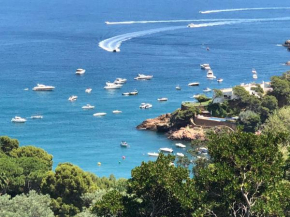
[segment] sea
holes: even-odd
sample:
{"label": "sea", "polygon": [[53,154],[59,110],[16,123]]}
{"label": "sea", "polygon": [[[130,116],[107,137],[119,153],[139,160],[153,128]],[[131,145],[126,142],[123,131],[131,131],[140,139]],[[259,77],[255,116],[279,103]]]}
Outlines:
{"label": "sea", "polygon": [[[132,169],[145,161],[156,160],[146,154],[150,152],[156,152],[163,147],[173,148],[175,153],[187,151],[175,148],[176,141],[169,140],[165,135],[154,132],[137,130],[136,126],[146,119],[153,118],[165,113],[170,113],[179,108],[182,102],[193,101],[192,96],[203,92],[204,88],[218,88],[232,87],[241,83],[269,81],[271,76],[280,75],[289,69],[283,64],[290,59],[290,54],[281,44],[290,37],[290,2],[283,0],[178,0],[146,0],[142,1],[130,0],[60,0],[38,1],[0,0],[0,135],[6,135],[19,140],[21,146],[33,145],[44,149],[53,156],[53,169],[60,163],[70,162],[98,176],[108,176],[113,173],[116,177],[130,178]],[[120,77],[129,79],[120,90],[104,90],[105,83]],[[210,63],[216,77],[225,79],[220,85],[216,80],[206,80],[206,72],[199,68],[202,63]],[[37,92],[31,90],[37,83],[55,86],[55,90],[50,92]],[[148,81],[138,81],[134,80],[138,73],[153,75],[153,79]],[[27,122],[23,124],[10,123],[15,115],[27,118]],[[123,92],[136,90],[140,91],[137,96],[122,96]],[[151,109],[142,110],[138,107],[142,102],[153,104]],[[79,67],[87,70],[83,76],[78,76],[74,73]],[[88,103],[95,106],[94,110],[83,111],[82,107]],[[120,141],[125,141],[131,146],[127,148],[120,148]],[[189,82],[200,82],[200,87],[188,87]],[[106,112],[107,116],[99,117],[92,116],[97,112]],[[74,103],[67,100],[72,95],[77,95],[78,99]],[[258,77],[255,81],[252,77],[252,68],[256,69]],[[31,119],[31,115],[43,115],[43,119]],[[156,101],[161,97],[168,97],[168,102]],[[189,23],[197,24],[195,28],[186,28]],[[122,114],[113,114],[112,110],[121,110]],[[90,95],[85,92],[85,88],[92,88]],[[181,87],[181,92],[174,89],[177,85]],[[117,48],[121,51],[116,53],[111,51]]]}

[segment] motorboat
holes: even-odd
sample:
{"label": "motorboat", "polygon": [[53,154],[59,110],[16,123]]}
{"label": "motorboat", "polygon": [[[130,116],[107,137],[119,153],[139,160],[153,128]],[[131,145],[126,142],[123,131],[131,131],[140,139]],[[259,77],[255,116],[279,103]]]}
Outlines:
{"label": "motorboat", "polygon": [[90,109],[94,109],[96,107],[89,104],[86,105],[81,107],[83,108],[81,109],[86,109],[86,110]]}
{"label": "motorboat", "polygon": [[18,117],[20,116],[16,116],[10,120],[12,121],[10,122],[19,123],[25,123],[27,120],[24,118]]}
{"label": "motorboat", "polygon": [[148,109],[153,107],[152,104],[146,103],[141,103],[140,107],[139,105],[140,109]]}
{"label": "motorboat", "polygon": [[127,79],[121,78],[115,78],[117,79],[113,82],[116,84],[123,84],[127,82]]}
{"label": "motorboat", "polygon": [[210,67],[210,65],[206,63],[207,64],[200,64],[201,69],[211,68]]}
{"label": "motorboat", "polygon": [[176,90],[181,90],[181,88],[178,84],[176,87]]}
{"label": "motorboat", "polygon": [[92,89],[93,88],[88,88],[84,91],[87,93],[91,93]]}
{"label": "motorboat", "polygon": [[71,96],[67,99],[72,102],[77,100],[78,97],[74,95]]}
{"label": "motorboat", "polygon": [[158,98],[158,101],[168,101],[168,98]]}
{"label": "motorboat", "polygon": [[153,75],[150,75],[138,74],[138,76],[133,79],[138,80],[149,80],[153,78]]}
{"label": "motorboat", "polygon": [[84,74],[86,70],[80,68],[76,70],[75,74],[80,75]]}
{"label": "motorboat", "polygon": [[189,83],[188,86],[199,86],[200,83],[198,82],[191,82],[193,83]]}
{"label": "motorboat", "polygon": [[252,72],[253,74],[257,74],[257,72],[253,67]]}
{"label": "motorboat", "polygon": [[176,153],[176,156],[180,157],[184,157],[184,154],[182,153]]}
{"label": "motorboat", "polygon": [[162,152],[166,152],[171,153],[173,152],[173,149],[169,148],[160,148],[159,150]]}
{"label": "motorboat", "polygon": [[253,78],[256,79],[258,78],[257,74],[253,74]]}
{"label": "motorboat", "polygon": [[224,81],[223,80],[222,78],[218,78],[220,79],[216,79],[218,80],[216,81],[220,83]]}
{"label": "motorboat", "polygon": [[192,28],[197,27],[199,26],[193,23],[191,23],[187,25],[188,28]]}
{"label": "motorboat", "polygon": [[96,113],[92,115],[94,116],[105,116],[107,114],[103,112],[99,112],[101,113]]}
{"label": "motorboat", "polygon": [[31,116],[31,119],[42,119],[44,117],[41,115],[35,115]]}
{"label": "motorboat", "polygon": [[120,49],[118,48],[116,48],[111,51],[113,52],[120,52]]}
{"label": "motorboat", "polygon": [[130,92],[124,92],[126,93],[122,93],[122,95],[127,96],[131,95],[130,94]]}
{"label": "motorboat", "polygon": [[159,153],[153,152],[148,152],[148,156],[157,157],[159,156]]}
{"label": "motorboat", "polygon": [[123,141],[120,143],[121,148],[122,147],[128,147],[129,146],[127,142]]}
{"label": "motorboat", "polygon": [[210,92],[212,90],[210,88],[207,88],[203,89],[203,92]]}
{"label": "motorboat", "polygon": [[176,143],[175,146],[181,148],[186,148],[186,145],[185,145],[181,143]]}
{"label": "motorboat", "polygon": [[106,87],[105,85],[104,89],[120,89],[122,86],[122,84],[117,84],[109,82],[106,82]]}
{"label": "motorboat", "polygon": [[118,110],[114,110],[113,113],[115,114],[119,114],[123,112],[119,110]]}
{"label": "motorboat", "polygon": [[129,92],[129,95],[138,95],[138,91],[137,90],[133,90],[135,91]]}
{"label": "motorboat", "polygon": [[216,78],[216,75],[215,77],[212,70],[209,70],[207,73],[207,77],[208,79],[212,79]]}
{"label": "motorboat", "polygon": [[53,86],[48,86],[41,84],[36,84],[38,85],[34,87],[33,90],[36,91],[51,91],[55,89],[55,87]]}

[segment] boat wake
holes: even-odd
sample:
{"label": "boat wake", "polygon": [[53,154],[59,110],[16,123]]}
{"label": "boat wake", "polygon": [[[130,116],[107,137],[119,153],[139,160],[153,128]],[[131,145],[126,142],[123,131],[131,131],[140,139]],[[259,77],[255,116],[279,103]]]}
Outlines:
{"label": "boat wake", "polygon": [[215,10],[201,11],[198,13],[207,14],[214,13],[229,12],[242,11],[259,10],[285,10],[290,9],[290,7],[267,7],[263,8],[246,8],[230,9]]}
{"label": "boat wake", "polygon": [[[118,52],[122,42],[129,40],[133,38],[149,35],[167,31],[170,31],[187,28],[187,26],[172,26],[174,27],[169,27],[153,29],[124,34],[109,38],[99,42],[99,47],[109,52]],[[281,21],[290,21],[290,17],[283,17],[281,18],[276,18],[254,19],[239,19],[226,21],[214,22],[207,23],[195,24],[193,28],[209,27],[216,26],[230,25],[246,23],[268,22]]]}

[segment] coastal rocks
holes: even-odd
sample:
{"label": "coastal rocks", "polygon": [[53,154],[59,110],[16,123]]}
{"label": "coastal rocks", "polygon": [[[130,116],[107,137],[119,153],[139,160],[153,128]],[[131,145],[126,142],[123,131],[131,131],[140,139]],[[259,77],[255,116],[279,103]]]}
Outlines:
{"label": "coastal rocks", "polygon": [[184,140],[189,141],[197,139],[201,140],[205,140],[205,133],[203,129],[198,127],[191,128],[189,127],[183,127],[178,130],[170,132],[168,138],[174,140]]}
{"label": "coastal rocks", "polygon": [[287,61],[285,64],[285,65],[290,66],[290,61]]}
{"label": "coastal rocks", "polygon": [[159,116],[160,117],[156,117],[158,118],[148,119],[144,121],[139,125],[138,124],[137,129],[152,130],[152,131],[165,132],[169,131],[170,125],[170,121],[171,115],[170,113]]}
{"label": "coastal rocks", "polygon": [[282,45],[289,48],[290,48],[290,40],[286,40],[284,44]]}

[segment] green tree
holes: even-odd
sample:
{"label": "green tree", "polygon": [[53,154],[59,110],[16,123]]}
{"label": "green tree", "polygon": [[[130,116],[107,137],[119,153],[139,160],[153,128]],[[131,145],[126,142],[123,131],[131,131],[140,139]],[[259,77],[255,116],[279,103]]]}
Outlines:
{"label": "green tree", "polygon": [[249,132],[255,132],[258,128],[261,122],[259,114],[256,113],[252,111],[244,111],[246,112],[241,112],[239,116],[239,124],[243,126],[244,131]]}
{"label": "green tree", "polygon": [[19,143],[18,140],[9,138],[10,137],[5,136],[1,136],[0,139],[0,150],[1,150],[7,155],[9,155],[11,151],[18,148],[19,147]]}
{"label": "green tree", "polygon": [[203,94],[201,96],[200,94],[197,98],[196,96],[196,100],[200,103],[200,106],[202,102],[207,102],[211,100],[211,98],[209,98]]}
{"label": "green tree", "polygon": [[274,76],[271,79],[271,87],[273,88],[273,92],[272,90],[271,95],[275,96],[277,98],[279,107],[282,107],[286,105],[289,105],[290,99],[290,85],[289,81],[282,77]]}

